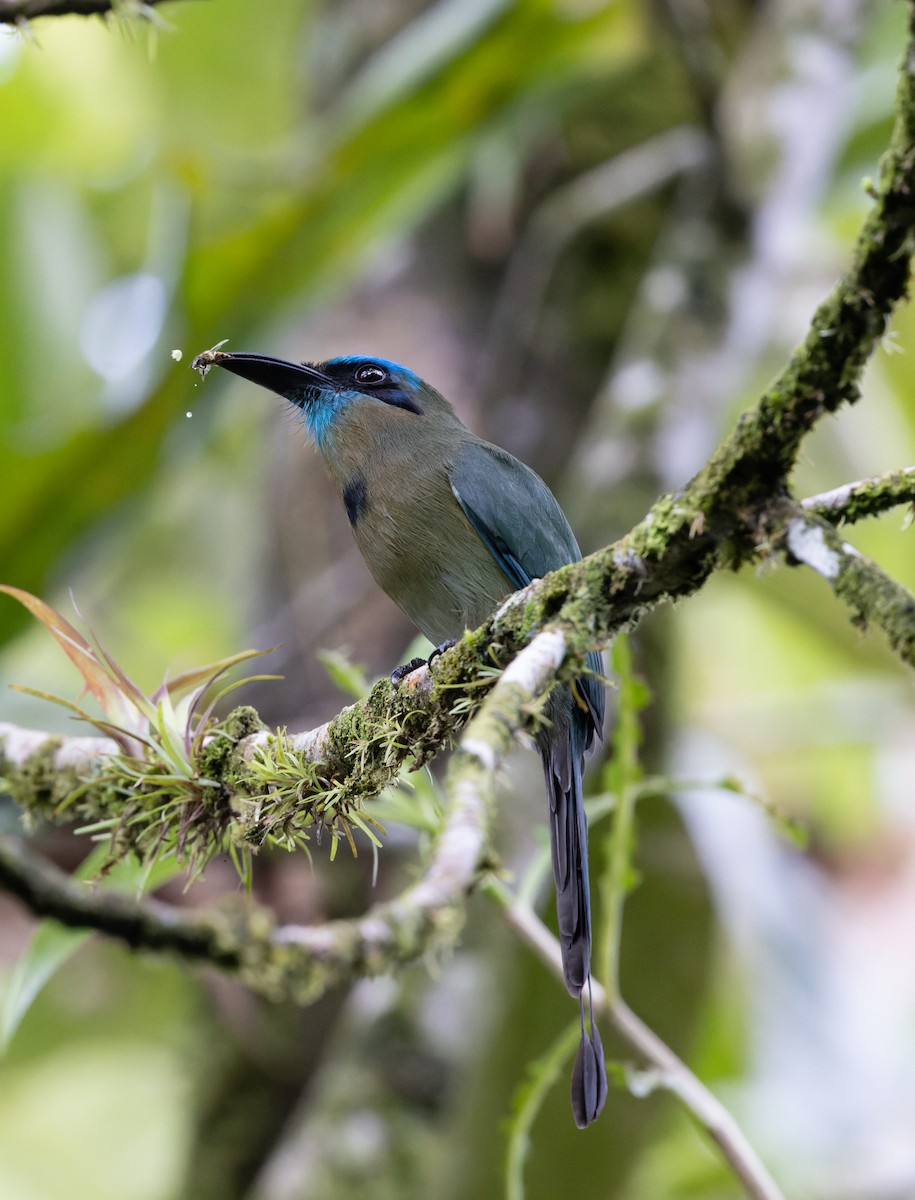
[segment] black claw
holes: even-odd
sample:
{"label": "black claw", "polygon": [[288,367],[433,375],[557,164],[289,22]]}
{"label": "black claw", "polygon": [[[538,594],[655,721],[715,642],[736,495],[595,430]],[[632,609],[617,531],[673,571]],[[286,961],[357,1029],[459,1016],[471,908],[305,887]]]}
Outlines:
{"label": "black claw", "polygon": [[400,666],[391,673],[390,678],[392,685],[396,687],[408,675],[420,667],[426,665],[427,660],[420,657],[415,657],[407,663]]}
{"label": "black claw", "polygon": [[441,655],[456,645],[458,639],[451,638],[446,640],[434,648],[427,661],[430,666],[436,657]]}
{"label": "black claw", "polygon": [[416,657],[394,670],[390,677],[392,685],[397,686],[408,675],[420,667],[426,665],[431,665],[434,659],[454,646],[457,641],[456,637],[445,641],[435,647],[427,659]]}

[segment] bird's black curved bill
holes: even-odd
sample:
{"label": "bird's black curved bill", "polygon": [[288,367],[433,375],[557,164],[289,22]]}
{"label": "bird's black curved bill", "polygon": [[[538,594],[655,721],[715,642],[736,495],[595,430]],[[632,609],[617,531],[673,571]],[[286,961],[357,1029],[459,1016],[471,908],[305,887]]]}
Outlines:
{"label": "bird's black curved bill", "polygon": [[290,398],[290,394],[301,393],[304,388],[335,387],[334,383],[320,372],[306,365],[264,355],[250,353],[216,352],[213,357],[213,365],[219,366],[255,384],[272,391],[285,398]]}

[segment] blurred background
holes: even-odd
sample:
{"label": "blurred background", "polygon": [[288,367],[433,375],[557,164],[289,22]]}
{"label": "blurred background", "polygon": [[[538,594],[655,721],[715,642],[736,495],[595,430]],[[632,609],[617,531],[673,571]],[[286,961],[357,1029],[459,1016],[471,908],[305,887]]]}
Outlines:
{"label": "blurred background", "polygon": [[[448,394],[469,426],[532,464],[556,490],[587,552],[625,533],[661,491],[684,484],[784,360],[848,257],[889,128],[907,6],[854,0],[272,0],[203,0],[158,7],[148,20],[50,19],[0,40],[0,580],[36,592],[74,620],[74,604],[130,675],[151,689],[164,674],[250,647],[280,647],[263,665],[285,677],[240,693],[269,722],[298,730],[328,719],[345,701],[316,654],[339,649],[374,677],[403,661],[414,631],[371,581],[298,417],[264,392],[217,372],[201,385],[190,357],[226,337],[230,348],[308,359],[367,352],[405,362]],[[792,1197],[905,1200],[915,1196],[915,728],[911,682],[876,634],[854,629],[821,579],[787,568],[715,578],[692,600],[643,623],[634,639],[638,665],[654,696],[645,714],[645,768],[690,781],[674,798],[639,807],[638,884],[627,907],[622,988],[632,1004],[724,1099]],[[473,900],[463,945],[449,959],[337,991],[306,1011],[265,1003],[220,978],[94,940],[82,946],[31,1005],[0,1061],[0,1197],[13,1200],[310,1200],[503,1195],[507,1120],[527,1070],[574,1017],[574,1005],[482,899]],[[726,1200],[741,1189],[674,1100],[613,1091],[604,1118],[583,1134],[572,1127],[564,1073],[532,1131],[526,1195]],[[915,328],[906,308],[868,370],[864,402],[824,424],[805,444],[796,487],[804,495],[915,461]],[[266,856],[255,865],[258,898],[298,922],[358,912],[414,876],[415,837],[392,827],[373,889],[370,858]],[[0,720],[74,733],[64,711],[5,688],[16,681],[76,699],[80,681],[45,632],[5,597],[0,603]],[[543,850],[543,789],[535,756],[519,752],[506,780],[497,846],[518,873]],[[913,588],[915,560],[901,510],[848,532],[851,542]],[[35,928],[17,904],[0,897],[0,999]],[[752,799],[715,786],[728,774],[812,831],[801,852]],[[184,902],[205,903],[240,886],[229,863],[214,862]],[[85,853],[84,839],[38,830],[42,848],[70,867]],[[599,864],[606,825],[594,824],[591,851]],[[8,804],[0,826],[19,827]]]}

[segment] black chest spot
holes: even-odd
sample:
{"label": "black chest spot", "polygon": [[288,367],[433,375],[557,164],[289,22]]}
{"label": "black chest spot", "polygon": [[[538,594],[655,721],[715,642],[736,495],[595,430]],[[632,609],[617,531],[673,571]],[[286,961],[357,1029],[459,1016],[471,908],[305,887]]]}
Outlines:
{"label": "black chest spot", "polygon": [[343,491],[343,499],[350,525],[355,526],[364,514],[368,506],[368,492],[365,478],[361,475],[357,475],[347,484]]}

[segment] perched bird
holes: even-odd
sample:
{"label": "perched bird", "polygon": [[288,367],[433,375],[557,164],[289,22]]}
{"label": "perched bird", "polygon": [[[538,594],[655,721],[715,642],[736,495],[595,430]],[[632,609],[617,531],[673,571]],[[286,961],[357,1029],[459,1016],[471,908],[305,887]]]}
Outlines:
{"label": "perched bird", "polygon": [[[223,352],[215,349],[194,360],[198,370],[213,364],[274,392],[297,407],[340,493],[358,546],[374,579],[437,647],[480,625],[507,595],[548,572],[581,557],[575,537],[553,494],[533,471],[505,451],[471,434],[441,395],[409,369],[381,358],[342,357],[319,363],[295,363],[259,354]],[[552,860],[564,976],[569,991],[580,1000],[582,1037],[572,1077],[572,1105],[576,1123],[583,1128],[601,1112],[607,1089],[603,1051],[590,1006],[591,923],[586,824],[582,791],[583,757],[603,728],[604,702],[600,657],[590,655],[588,675],[554,689],[545,712],[547,720],[536,736],[547,783]],[[588,993],[588,1026],[584,1020],[583,990]]]}

